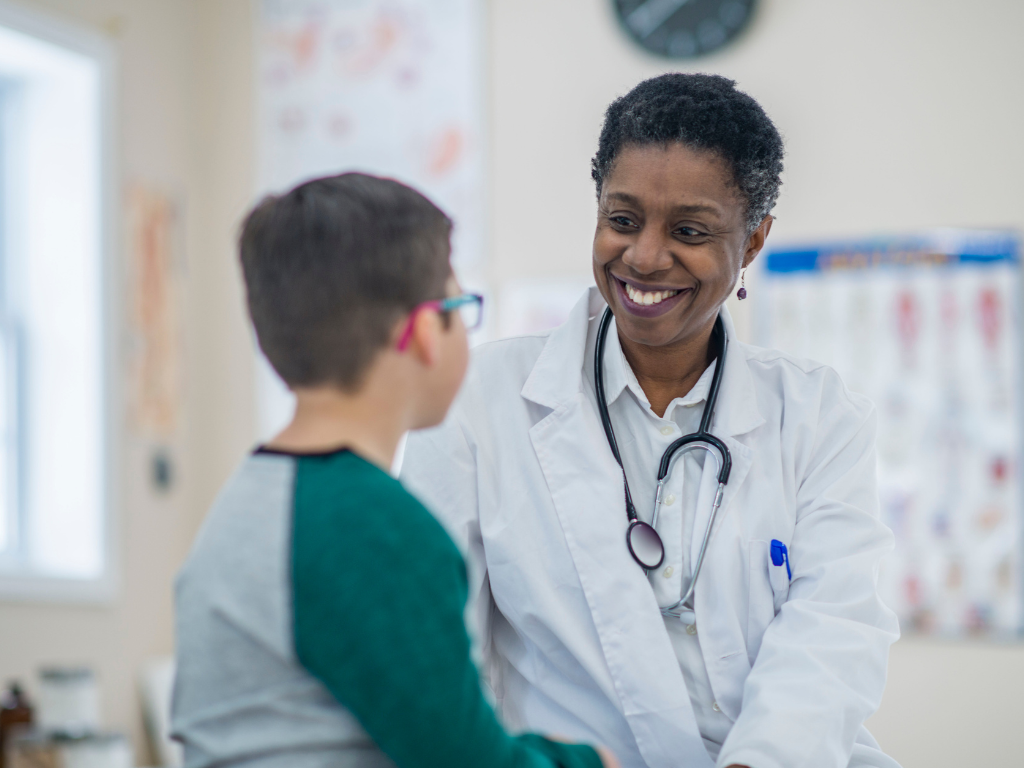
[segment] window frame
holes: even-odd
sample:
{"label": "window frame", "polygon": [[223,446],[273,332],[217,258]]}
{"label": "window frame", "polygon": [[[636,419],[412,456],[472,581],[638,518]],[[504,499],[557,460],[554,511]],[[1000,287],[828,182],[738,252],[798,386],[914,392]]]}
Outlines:
{"label": "window frame", "polygon": [[[101,413],[103,485],[102,503],[103,519],[103,567],[100,575],[94,578],[61,577],[33,572],[27,569],[0,570],[0,602],[110,603],[118,596],[120,589],[121,557],[120,549],[121,507],[120,449],[122,437],[121,409],[119,404],[123,402],[118,346],[121,311],[117,269],[119,208],[117,204],[120,187],[116,164],[116,102],[117,58],[112,43],[96,31],[51,15],[0,0],[0,26],[92,59],[97,64],[99,79],[99,207],[98,238],[100,269],[102,409]],[[25,513],[19,510],[19,525],[23,525]],[[24,445],[25,435],[18,435],[19,446]],[[19,480],[26,472],[19,466]]]}

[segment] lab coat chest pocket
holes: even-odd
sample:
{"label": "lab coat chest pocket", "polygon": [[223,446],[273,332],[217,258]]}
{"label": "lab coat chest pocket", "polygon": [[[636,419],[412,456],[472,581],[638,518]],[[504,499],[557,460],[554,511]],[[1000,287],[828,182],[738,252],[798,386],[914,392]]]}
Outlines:
{"label": "lab coat chest pocket", "polygon": [[749,551],[749,576],[748,599],[747,638],[748,655],[752,665],[758,653],[763,635],[787,598],[789,589],[789,581],[786,566],[774,567],[771,558],[770,542],[761,540],[751,540]]}

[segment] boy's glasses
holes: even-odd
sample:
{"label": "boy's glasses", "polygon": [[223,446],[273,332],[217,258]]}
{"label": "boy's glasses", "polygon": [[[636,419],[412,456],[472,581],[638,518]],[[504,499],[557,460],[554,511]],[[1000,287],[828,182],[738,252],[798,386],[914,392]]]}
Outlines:
{"label": "boy's glasses", "polygon": [[464,294],[446,299],[428,301],[415,306],[411,312],[398,342],[398,351],[404,351],[408,345],[413,331],[413,324],[418,313],[425,309],[429,309],[444,313],[458,310],[466,330],[471,331],[479,328],[482,322],[482,314],[483,296],[479,294]]}

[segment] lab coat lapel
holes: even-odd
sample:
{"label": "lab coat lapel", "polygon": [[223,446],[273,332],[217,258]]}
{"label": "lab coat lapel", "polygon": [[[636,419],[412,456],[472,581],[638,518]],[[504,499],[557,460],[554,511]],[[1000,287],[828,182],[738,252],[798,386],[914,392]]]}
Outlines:
{"label": "lab coat lapel", "polygon": [[[765,421],[757,406],[756,392],[743,347],[736,341],[734,325],[727,308],[723,306],[721,313],[729,344],[727,348],[725,366],[714,417],[710,431],[727,445],[732,459],[732,467],[712,533],[712,540],[719,529],[751,467],[753,451],[736,438],[755,429]],[[704,464],[697,500],[691,545],[690,562],[695,564],[710,517],[717,488],[718,462],[709,459]]]}
{"label": "lab coat lapel", "polygon": [[595,290],[577,305],[566,324],[553,332],[521,394],[554,410],[530,430],[531,441],[541,466],[602,647],[620,704],[645,763],[652,768],[673,768],[681,763],[697,768],[711,768],[712,764],[701,739],[684,681],[650,584],[629,554],[625,542],[626,521],[621,471],[608,449],[597,411],[584,391],[582,373],[590,318],[604,306]]}
{"label": "lab coat lapel", "polygon": [[[752,450],[734,438],[722,435],[715,435],[721,438],[729,450],[732,458],[732,467],[729,480],[725,488],[722,501],[712,529],[709,547],[720,529],[752,465]],[[691,539],[690,563],[696,564],[703,538],[711,517],[713,503],[718,487],[718,467],[716,461],[706,459],[701,478],[696,505],[693,532]],[[702,581],[698,578],[698,592]],[[712,429],[713,435],[717,431]]]}
{"label": "lab coat lapel", "polygon": [[[695,589],[695,613],[703,640],[701,646],[712,687],[725,714],[734,720],[738,717],[742,693],[741,688],[749,670],[743,625],[737,621],[735,611],[720,611],[721,606],[736,600],[745,590],[744,584],[736,582],[746,571],[739,557],[746,552],[734,504],[753,465],[753,451],[745,442],[749,434],[766,422],[757,407],[757,393],[743,346],[735,341],[735,331],[727,311],[723,308],[723,317],[730,340],[718,403],[711,431],[725,443],[732,457],[732,469],[713,528],[703,569]],[[706,460],[697,501],[694,534],[691,541],[691,562],[695,563],[711,512],[714,496],[717,491],[717,462]]]}
{"label": "lab coat lapel", "polygon": [[625,543],[626,521],[621,470],[610,455],[596,411],[582,391],[531,429],[531,440],[539,460],[598,634],[621,706],[646,764],[652,768],[669,768],[682,762],[695,766],[712,766],[697,727],[683,678],[653,593],[643,572],[630,557]]}

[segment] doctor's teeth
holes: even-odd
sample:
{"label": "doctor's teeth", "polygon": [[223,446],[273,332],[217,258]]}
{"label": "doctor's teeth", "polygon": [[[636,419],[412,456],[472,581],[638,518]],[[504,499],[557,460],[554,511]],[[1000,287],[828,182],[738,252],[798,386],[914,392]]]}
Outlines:
{"label": "doctor's teeth", "polygon": [[647,305],[657,304],[679,293],[679,290],[674,290],[651,292],[647,292],[641,291],[628,284],[624,284],[627,294],[631,301],[638,304]]}

